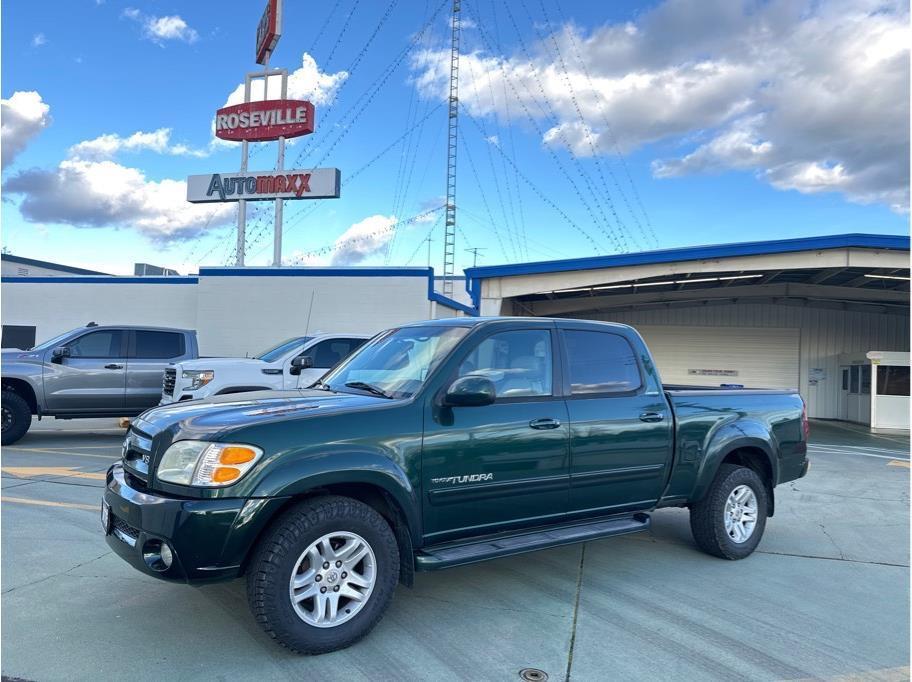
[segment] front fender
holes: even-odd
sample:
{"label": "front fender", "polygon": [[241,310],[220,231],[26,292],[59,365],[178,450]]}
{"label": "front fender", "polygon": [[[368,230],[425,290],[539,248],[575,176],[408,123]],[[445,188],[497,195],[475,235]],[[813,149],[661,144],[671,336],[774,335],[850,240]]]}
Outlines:
{"label": "front fender", "polygon": [[418,493],[405,471],[395,462],[383,454],[367,451],[353,450],[329,451],[321,454],[311,455],[284,463],[265,473],[251,493],[251,497],[275,497],[288,498],[304,494],[315,489],[338,485],[364,484],[374,486],[391,496],[402,512],[412,538],[421,538]]}
{"label": "front fender", "polygon": [[769,485],[774,486],[779,477],[778,460],[775,454],[778,449],[775,441],[775,437],[769,428],[761,422],[748,419],[740,419],[724,425],[710,435],[704,447],[705,455],[696,476],[696,481],[691,498],[691,502],[699,501],[704,497],[713,481],[722,462],[729,453],[742,448],[752,448],[763,453],[773,474]]}

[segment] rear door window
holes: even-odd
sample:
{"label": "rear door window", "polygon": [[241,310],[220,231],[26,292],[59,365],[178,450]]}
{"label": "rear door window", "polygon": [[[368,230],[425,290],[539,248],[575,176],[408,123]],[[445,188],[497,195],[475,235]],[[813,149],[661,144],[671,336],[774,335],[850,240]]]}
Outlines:
{"label": "rear door window", "polygon": [[596,394],[624,393],[638,390],[642,384],[639,368],[633,348],[625,338],[616,334],[598,331],[564,330],[563,335],[567,357],[571,394],[577,395]]}
{"label": "rear door window", "polygon": [[140,359],[170,359],[184,354],[184,338],[182,334],[173,332],[136,330],[134,334],[130,357]]}

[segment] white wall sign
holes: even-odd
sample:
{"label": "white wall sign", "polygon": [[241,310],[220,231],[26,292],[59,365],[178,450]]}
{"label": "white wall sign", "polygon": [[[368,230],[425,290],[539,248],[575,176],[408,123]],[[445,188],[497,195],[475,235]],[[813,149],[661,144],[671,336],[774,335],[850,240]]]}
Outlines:
{"label": "white wall sign", "polygon": [[331,168],[322,169],[234,173],[219,173],[189,176],[187,180],[187,200],[194,203],[238,201],[242,199],[249,201],[283,199],[315,199],[336,198],[340,197],[341,177],[339,169]]}

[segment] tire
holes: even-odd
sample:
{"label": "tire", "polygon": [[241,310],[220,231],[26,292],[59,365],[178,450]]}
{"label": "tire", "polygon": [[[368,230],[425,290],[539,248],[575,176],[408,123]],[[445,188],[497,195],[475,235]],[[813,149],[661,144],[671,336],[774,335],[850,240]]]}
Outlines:
{"label": "tire", "polygon": [[2,432],[0,432],[0,445],[10,445],[18,441],[26,434],[30,427],[32,419],[31,409],[26,401],[16,392],[9,390],[3,390],[0,410],[2,410]]}
{"label": "tire", "polygon": [[[729,560],[743,559],[753,553],[762,538],[767,517],[768,503],[767,488],[753,469],[731,464],[722,464],[705,497],[690,507],[690,523],[693,536],[700,549],[709,554]],[[741,502],[735,501],[735,506],[728,518],[732,523],[726,527],[726,505],[737,490]],[[755,522],[745,538],[746,527],[750,525],[751,507],[754,508]]]}
{"label": "tire", "polygon": [[[336,496],[324,496],[296,505],[280,516],[258,545],[247,573],[247,593],[249,605],[256,620],[271,637],[292,651],[303,654],[320,654],[348,647],[368,634],[383,616],[398,582],[399,572],[399,552],[395,537],[388,523],[376,510],[354,499]],[[363,553],[358,541],[368,547],[356,564],[347,562],[337,567],[337,561]],[[293,593],[303,595],[306,591],[315,593],[294,605]],[[328,537],[331,551],[327,552],[321,541]],[[301,581],[300,587],[292,587],[292,576]],[[337,605],[336,615],[332,616],[331,605],[334,600]],[[316,545],[318,554],[304,555]],[[354,600],[347,593],[360,594],[363,598]],[[320,564],[329,557],[332,561]],[[319,557],[316,563],[310,557]]]}

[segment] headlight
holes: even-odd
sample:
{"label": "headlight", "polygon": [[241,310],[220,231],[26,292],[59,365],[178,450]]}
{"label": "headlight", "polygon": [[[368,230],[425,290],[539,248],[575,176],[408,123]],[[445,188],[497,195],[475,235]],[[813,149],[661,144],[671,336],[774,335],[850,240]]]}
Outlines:
{"label": "headlight", "polygon": [[167,450],[159,463],[156,475],[159,480],[172,483],[205,487],[217,487],[230,485],[236,482],[250,470],[263,454],[262,450],[254,446],[242,444],[230,444],[191,440],[183,440],[173,443]]}
{"label": "headlight", "polygon": [[194,390],[202,387],[211,382],[214,378],[214,370],[186,370],[182,372],[182,377],[185,379],[190,379],[193,381],[187,390]]}

